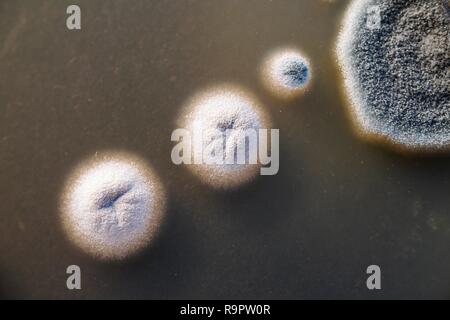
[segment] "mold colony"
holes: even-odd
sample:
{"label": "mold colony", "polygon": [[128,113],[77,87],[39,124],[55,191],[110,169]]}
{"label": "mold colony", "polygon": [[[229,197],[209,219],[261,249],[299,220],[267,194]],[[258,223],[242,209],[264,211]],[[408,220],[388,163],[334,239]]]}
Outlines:
{"label": "mold colony", "polygon": [[267,57],[262,68],[262,77],[265,87],[274,95],[283,98],[293,98],[305,91],[310,81],[311,76],[310,63],[301,53],[293,49],[285,49],[274,52]]}
{"label": "mold colony", "polygon": [[72,173],[65,188],[61,203],[61,208],[63,225],[71,241],[88,253],[101,259],[122,259],[137,252],[148,244],[156,235],[163,217],[164,205],[164,192],[157,177],[139,158],[126,154],[111,153],[98,156],[84,163]]}
{"label": "mold colony", "polygon": [[[202,150],[203,155],[211,155],[211,160],[195,161],[196,158],[201,158],[202,154],[194,154],[194,162],[187,167],[205,183],[215,188],[224,189],[232,189],[245,184],[253,179],[258,173],[260,165],[249,161],[249,157],[254,154],[258,154],[258,144],[253,144],[246,142],[246,134],[250,132],[258,133],[259,129],[268,128],[268,117],[264,114],[255,98],[238,87],[227,85],[224,85],[208,89],[194,96],[187,104],[184,109],[184,113],[180,116],[178,123],[180,127],[185,128],[190,132],[194,133],[194,144],[201,143],[201,147],[194,150]],[[245,164],[236,160],[237,150],[245,150],[246,159]],[[214,159],[214,154],[219,155],[219,159]]]}
{"label": "mold colony", "polygon": [[[390,0],[362,0],[352,2],[345,17],[337,48],[338,60],[344,76],[345,87],[351,102],[351,112],[360,131],[368,136],[386,140],[390,143],[405,148],[416,150],[443,149],[450,146],[450,34],[448,5],[442,0],[420,1]],[[368,28],[367,23],[367,15],[373,5],[379,8],[381,22],[378,28]]]}

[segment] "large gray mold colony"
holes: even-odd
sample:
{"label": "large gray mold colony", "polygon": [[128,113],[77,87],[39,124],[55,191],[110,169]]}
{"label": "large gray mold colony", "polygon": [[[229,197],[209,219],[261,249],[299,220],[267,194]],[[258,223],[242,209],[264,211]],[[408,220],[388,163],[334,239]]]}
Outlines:
{"label": "large gray mold colony", "polygon": [[[363,131],[386,138],[391,142],[411,148],[447,148],[450,144],[450,30],[449,26],[450,18],[448,2],[439,0],[356,0],[349,8],[338,43],[338,58],[344,74],[346,88],[351,98],[351,104],[358,123]],[[377,6],[380,10],[381,23],[379,28],[369,28],[367,22],[371,6]]]}

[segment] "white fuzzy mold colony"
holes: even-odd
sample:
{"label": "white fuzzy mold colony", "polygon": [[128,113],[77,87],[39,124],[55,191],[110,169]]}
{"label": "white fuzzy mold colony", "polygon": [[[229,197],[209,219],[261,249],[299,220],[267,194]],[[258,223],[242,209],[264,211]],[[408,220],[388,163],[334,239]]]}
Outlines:
{"label": "white fuzzy mold colony", "polygon": [[[412,149],[441,149],[448,148],[450,143],[450,20],[448,1],[439,0],[355,0],[350,6],[345,17],[337,48],[338,59],[344,75],[346,89],[351,101],[351,108],[357,124],[364,133],[385,139],[391,143]],[[372,23],[379,19],[378,24]],[[378,17],[373,15],[379,13]]]}
{"label": "white fuzzy mold colony", "polygon": [[302,92],[306,89],[311,77],[310,62],[299,52],[292,49],[284,49],[276,52],[270,55],[266,60],[263,66],[262,73],[263,81],[268,89],[274,94],[281,97],[292,97]]}
{"label": "white fuzzy mold colony", "polygon": [[[213,187],[221,189],[232,189],[240,186],[250,181],[259,173],[260,164],[251,162],[250,155],[258,154],[258,143],[252,144],[247,140],[248,135],[254,133],[258,138],[258,130],[268,128],[268,122],[255,99],[245,92],[233,86],[224,85],[207,90],[197,95],[188,103],[178,124],[193,134],[193,164],[187,166],[204,182]],[[245,150],[245,163],[240,162],[237,158],[238,150]]]}
{"label": "white fuzzy mold colony", "polygon": [[74,172],[67,185],[62,200],[62,215],[64,228],[72,241],[87,252],[101,259],[122,259],[142,249],[155,236],[160,224],[164,207],[164,200],[163,191],[157,178],[150,169],[144,165],[142,161],[129,155],[104,155],[90,161]]}

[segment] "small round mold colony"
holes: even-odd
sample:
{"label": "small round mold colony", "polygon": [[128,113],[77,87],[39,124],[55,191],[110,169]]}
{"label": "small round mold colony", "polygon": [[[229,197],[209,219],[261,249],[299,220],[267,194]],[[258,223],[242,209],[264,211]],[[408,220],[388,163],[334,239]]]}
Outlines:
{"label": "small round mold colony", "polygon": [[84,162],[75,170],[68,179],[61,201],[61,210],[63,227],[71,241],[86,252],[102,260],[120,260],[136,253],[148,245],[158,232],[163,217],[165,198],[163,189],[156,175],[143,161],[132,155],[121,153],[104,153]]}
{"label": "small round mold colony", "polygon": [[[178,122],[179,126],[189,131],[193,136],[193,161],[187,167],[206,184],[217,189],[234,189],[246,184],[254,179],[259,174],[260,163],[250,161],[252,155],[258,155],[258,141],[254,144],[249,143],[248,137],[253,133],[258,137],[258,130],[268,128],[269,122],[268,118],[261,109],[256,99],[240,88],[230,85],[223,85],[208,89],[199,93],[188,101]],[[238,151],[245,151],[245,162],[239,161],[237,157]]]}
{"label": "small round mold colony", "polygon": [[310,63],[306,57],[299,51],[292,49],[283,49],[275,52],[269,55],[263,64],[262,73],[263,82],[268,90],[274,95],[283,98],[292,98],[304,92],[311,80],[311,70]]}
{"label": "small round mold colony", "polygon": [[408,150],[424,151],[447,150],[450,144],[450,20],[448,2],[440,0],[420,1],[392,0],[358,0],[351,3],[345,16],[337,47],[337,56],[344,78],[345,88],[350,101],[350,111],[358,130],[365,135]]}

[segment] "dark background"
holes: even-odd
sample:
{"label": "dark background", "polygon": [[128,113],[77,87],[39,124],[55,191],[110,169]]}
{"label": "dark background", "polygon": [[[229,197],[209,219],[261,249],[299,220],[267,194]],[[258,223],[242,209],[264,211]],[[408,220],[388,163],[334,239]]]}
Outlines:
{"label": "dark background", "polygon": [[[391,149],[362,141],[352,132],[333,52],[339,23],[348,1],[289,0],[154,0],[88,0],[82,1],[0,0],[0,298],[90,298],[219,299],[384,298],[450,298],[450,225],[449,198],[450,158],[443,156],[405,155]],[[104,150],[125,150],[145,158],[159,174],[168,192],[167,218],[156,242],[139,256],[119,263],[101,263],[73,247],[64,236],[59,219],[58,204],[67,175],[84,159]],[[170,136],[183,103],[199,90],[223,82],[231,82],[252,91],[263,103],[276,128],[280,128],[280,173],[271,177],[260,177],[248,187],[235,192],[217,192],[203,185],[184,168],[172,165]],[[264,56],[272,50],[283,46],[297,46],[311,58],[314,76],[311,91],[303,97],[288,103],[273,98],[262,87],[258,69]],[[82,31],[68,31],[65,25],[68,4],[80,4],[82,11]],[[382,268],[382,291],[367,291],[365,269],[373,263]],[[76,264],[82,268],[82,291],[66,290],[66,266]]]}

